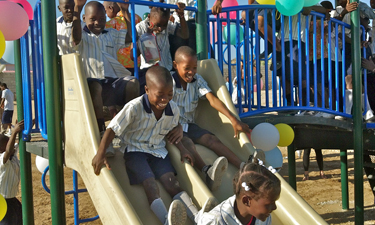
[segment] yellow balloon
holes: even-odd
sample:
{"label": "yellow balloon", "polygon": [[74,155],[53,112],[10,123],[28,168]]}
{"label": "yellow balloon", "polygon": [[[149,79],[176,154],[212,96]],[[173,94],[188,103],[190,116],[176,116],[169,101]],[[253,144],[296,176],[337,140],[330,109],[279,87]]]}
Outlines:
{"label": "yellow balloon", "polygon": [[289,125],[283,123],[280,123],[275,125],[275,126],[278,130],[280,135],[280,137],[279,141],[278,146],[283,147],[289,146],[293,141],[295,136],[294,131]]}
{"label": "yellow balloon", "polygon": [[7,210],[7,205],[6,201],[2,195],[0,195],[0,222],[3,219],[6,214]]}
{"label": "yellow balloon", "polygon": [[2,32],[1,31],[0,29],[0,57],[1,59],[5,51],[6,44],[4,36]]}
{"label": "yellow balloon", "polygon": [[258,3],[264,5],[275,5],[276,3],[275,2],[277,1],[273,0],[257,0]]}

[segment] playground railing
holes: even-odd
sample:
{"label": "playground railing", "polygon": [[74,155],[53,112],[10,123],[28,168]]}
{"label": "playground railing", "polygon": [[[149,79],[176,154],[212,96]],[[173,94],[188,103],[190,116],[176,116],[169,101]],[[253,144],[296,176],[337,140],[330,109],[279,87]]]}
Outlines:
{"label": "playground railing", "polygon": [[[281,110],[291,111],[307,110],[324,112],[349,118],[353,117],[350,113],[346,113],[346,99],[348,95],[345,89],[346,63],[346,53],[351,49],[345,49],[345,31],[350,30],[350,25],[333,18],[326,19],[324,14],[312,12],[307,16],[300,13],[292,17],[281,15],[273,5],[247,5],[223,8],[222,13],[214,17],[211,10],[207,10],[208,42],[214,47],[208,49],[210,57],[215,57],[221,70],[228,78],[228,89],[241,117]],[[367,102],[367,73],[364,69],[364,98]],[[262,89],[261,70],[264,66],[264,95]],[[259,19],[260,10],[264,11],[264,27]],[[365,40],[365,29],[361,26],[362,34],[361,39]],[[280,40],[280,49],[276,49],[275,43]],[[366,58],[366,49],[363,48],[362,56]],[[246,13],[246,19],[242,20],[241,13]],[[288,61],[287,56],[290,52],[294,52]],[[368,107],[364,103],[364,114]],[[248,108],[248,112],[244,112],[244,108]],[[252,20],[248,15],[254,15]],[[271,63],[269,71],[267,66]]]}

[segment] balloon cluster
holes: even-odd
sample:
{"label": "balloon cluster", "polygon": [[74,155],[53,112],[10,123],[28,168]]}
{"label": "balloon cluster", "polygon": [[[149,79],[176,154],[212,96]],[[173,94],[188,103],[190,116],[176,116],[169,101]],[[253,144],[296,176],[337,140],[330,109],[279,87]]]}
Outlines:
{"label": "balloon cluster", "polygon": [[283,123],[278,123],[280,124],[273,125],[269,123],[261,123],[253,128],[251,135],[251,143],[258,149],[264,151],[266,157],[266,161],[275,168],[280,168],[283,162],[283,158],[281,152],[277,146],[282,147],[288,146],[293,142],[294,138],[294,132],[292,128],[288,125]]}
{"label": "balloon cluster", "polygon": [[[278,0],[274,1],[277,9],[280,13],[286,16],[291,16],[295,15],[300,12],[303,8],[304,7],[309,7],[314,5],[320,2],[320,0]],[[268,1],[267,0],[263,0],[266,1]],[[269,3],[270,1],[268,0]]]}
{"label": "balloon cluster", "polygon": [[13,61],[13,59],[6,59],[4,57],[8,55],[6,48],[7,45],[11,45],[11,41],[16,40],[20,38],[27,32],[29,25],[29,20],[33,20],[33,10],[30,4],[27,0],[7,0],[5,1],[0,1],[0,58],[4,58],[6,61]]}
{"label": "balloon cluster", "polygon": [[[36,166],[38,170],[39,171],[43,174],[45,170],[49,164],[49,160],[40,156],[36,156],[35,163]],[[45,174],[48,175],[49,175],[49,171]]]}
{"label": "balloon cluster", "polygon": [[5,217],[7,210],[7,203],[4,197],[0,194],[0,221]]}

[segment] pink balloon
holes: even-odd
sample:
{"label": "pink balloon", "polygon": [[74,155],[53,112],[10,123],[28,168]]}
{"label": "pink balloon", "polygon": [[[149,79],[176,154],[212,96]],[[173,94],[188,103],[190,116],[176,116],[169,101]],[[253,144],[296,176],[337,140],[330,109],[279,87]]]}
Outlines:
{"label": "pink balloon", "polygon": [[[217,32],[218,32],[217,28],[217,24],[216,22],[214,23],[210,23],[210,31],[209,29],[210,33],[210,42],[212,46],[214,43],[212,43],[212,38],[214,34],[214,40],[216,44],[218,37]],[[212,26],[214,26],[214,33],[212,33]]]}
{"label": "pink balloon", "polygon": [[10,41],[19,39],[21,37],[27,32],[29,25],[29,19],[28,15],[24,9],[19,5],[16,3],[8,1],[0,1],[0,30],[2,31],[6,41]]}
{"label": "pink balloon", "polygon": [[[223,8],[226,7],[237,6],[239,5],[237,1],[235,0],[226,0],[222,2],[222,6]],[[229,18],[231,19],[235,19],[237,18],[237,14],[236,11],[233,11],[229,13]],[[220,18],[227,18],[227,13],[220,13]],[[226,22],[222,22],[223,26],[227,25],[226,24]],[[217,0],[216,0],[214,4],[215,5]],[[239,17],[240,15],[241,11],[240,13],[239,11]]]}
{"label": "pink balloon", "polygon": [[24,9],[28,15],[29,19],[29,20],[33,20],[33,9],[29,2],[26,0],[7,0],[9,1],[21,4]]}

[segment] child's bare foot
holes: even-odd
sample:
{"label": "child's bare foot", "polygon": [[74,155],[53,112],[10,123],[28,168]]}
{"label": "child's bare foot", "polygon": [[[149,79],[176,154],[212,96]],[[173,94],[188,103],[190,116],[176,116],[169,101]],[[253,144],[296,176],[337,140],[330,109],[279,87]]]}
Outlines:
{"label": "child's bare foot", "polygon": [[308,175],[304,174],[303,181],[309,180],[309,175],[307,174]]}
{"label": "child's bare foot", "polygon": [[323,171],[319,173],[321,174],[320,175],[322,179],[327,179],[327,178]]}

